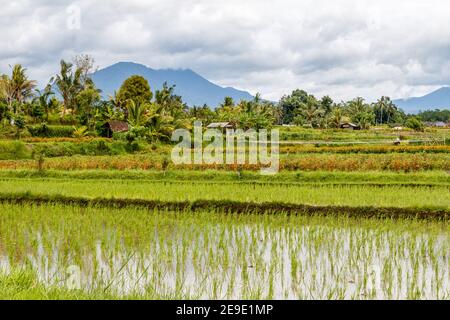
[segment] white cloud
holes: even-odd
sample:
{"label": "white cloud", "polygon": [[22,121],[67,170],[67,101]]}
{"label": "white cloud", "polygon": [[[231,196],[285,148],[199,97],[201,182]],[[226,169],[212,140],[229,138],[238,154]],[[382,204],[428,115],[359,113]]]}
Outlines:
{"label": "white cloud", "polygon": [[[351,0],[331,1],[283,1],[239,0],[223,1],[211,0],[163,1],[127,0],[98,1],[80,0],[76,1],[24,0],[13,1],[0,0],[0,73],[9,72],[7,64],[24,63],[31,75],[43,83],[56,72],[60,58],[70,59],[76,53],[91,53],[101,68],[121,60],[140,62],[154,68],[191,68],[211,80],[225,86],[232,86],[248,90],[253,93],[261,92],[263,97],[275,100],[296,88],[303,88],[319,95],[329,94],[338,100],[361,96],[371,100],[381,95],[400,97],[422,94],[437,87],[450,84],[450,3],[446,1],[405,0],[389,1]],[[70,17],[67,8],[72,5],[80,8],[80,29],[67,29],[67,22]]]}

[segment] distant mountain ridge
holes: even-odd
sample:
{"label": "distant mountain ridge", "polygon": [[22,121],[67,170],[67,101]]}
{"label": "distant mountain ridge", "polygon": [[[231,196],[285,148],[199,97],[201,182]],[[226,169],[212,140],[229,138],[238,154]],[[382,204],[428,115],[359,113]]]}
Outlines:
{"label": "distant mountain ridge", "polygon": [[439,89],[421,97],[415,97],[404,99],[393,100],[394,104],[395,104],[402,109],[407,113],[418,113],[419,111],[423,111],[431,109],[450,109],[450,87],[443,87]]}
{"label": "distant mountain ridge", "polygon": [[102,90],[102,94],[105,99],[119,89],[124,80],[133,75],[138,75],[142,76],[148,80],[152,91],[154,91],[162,88],[164,81],[171,85],[175,85],[175,94],[182,96],[184,102],[191,106],[201,106],[206,103],[209,106],[215,108],[222,102],[226,96],[231,96],[237,103],[241,100],[250,100],[254,98],[250,93],[230,87],[222,87],[211,82],[193,71],[189,69],[162,69],[158,70],[147,67],[144,65],[131,62],[120,62],[100,70],[92,74],[92,79],[97,87]]}

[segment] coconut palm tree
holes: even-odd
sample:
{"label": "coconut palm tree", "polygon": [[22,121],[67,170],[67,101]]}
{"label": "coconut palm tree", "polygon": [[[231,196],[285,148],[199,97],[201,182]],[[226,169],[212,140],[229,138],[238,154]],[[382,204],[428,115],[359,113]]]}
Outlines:
{"label": "coconut palm tree", "polygon": [[53,104],[51,98],[51,96],[55,93],[52,91],[52,87],[49,83],[44,90],[40,90],[36,89],[37,97],[33,100],[35,101],[32,102],[37,103],[41,106],[45,113],[46,117],[46,122],[47,120],[48,122],[50,109],[51,109]]}
{"label": "coconut palm tree", "polygon": [[379,122],[381,125],[383,122],[383,113],[388,110],[390,106],[389,107],[390,100],[388,97],[382,96],[380,99],[379,98],[375,104],[375,107],[378,108],[380,113]]}
{"label": "coconut palm tree", "polygon": [[145,114],[151,107],[150,103],[145,102],[141,103],[137,103],[133,100],[131,99],[127,101],[128,118],[127,118],[130,125],[134,127],[138,127],[143,125],[145,120]]}
{"label": "coconut palm tree", "polygon": [[[6,101],[9,110],[13,112],[17,115],[20,107],[25,101],[28,98],[32,96],[32,92],[36,85],[36,81],[32,80],[29,80],[26,74],[26,70],[19,63],[12,68],[12,73],[11,77],[4,75],[1,77],[0,84],[0,89]],[[15,108],[15,102],[17,103]]]}
{"label": "coconut palm tree", "polygon": [[147,123],[146,125],[149,129],[149,139],[153,141],[170,140],[171,133],[177,128],[177,124],[175,120],[172,116],[165,114],[163,109],[160,105],[154,104],[147,114]]}
{"label": "coconut palm tree", "polygon": [[109,102],[111,106],[112,106],[115,111],[122,111],[123,109],[123,101],[120,100],[118,96],[116,91],[114,91],[113,95],[109,95]]}
{"label": "coconut palm tree", "polygon": [[76,100],[77,94],[81,91],[83,87],[82,82],[82,69],[76,69],[74,73],[72,70],[73,65],[61,59],[60,66],[60,73],[55,77],[54,82],[59,92],[63,99],[63,115],[65,115],[68,109],[74,110],[76,106]]}
{"label": "coconut palm tree", "polygon": [[365,102],[363,98],[359,97],[347,103],[347,112],[349,116],[351,116],[366,111],[368,106]]}
{"label": "coconut palm tree", "polygon": [[390,123],[391,119],[391,115],[395,115],[395,114],[398,110],[397,111],[397,106],[393,103],[389,97],[387,97],[387,123]]}
{"label": "coconut palm tree", "polygon": [[11,113],[13,110],[14,93],[15,91],[10,78],[6,75],[2,75],[0,79],[0,89],[1,95],[5,101],[8,109]]}
{"label": "coconut palm tree", "polygon": [[333,128],[339,128],[342,122],[343,116],[343,112],[342,108],[338,105],[335,105],[332,109],[332,110],[329,117],[329,126]]}
{"label": "coconut palm tree", "polygon": [[14,89],[14,97],[20,106],[27,98],[32,96],[33,89],[36,87],[36,81],[32,80],[29,80],[26,74],[26,69],[19,64],[15,64],[12,70],[11,83]]}
{"label": "coconut palm tree", "polygon": [[310,95],[306,98],[306,103],[301,103],[300,108],[300,112],[304,117],[307,123],[312,127],[316,121],[319,116],[324,112],[320,109],[320,105],[319,103],[314,96]]}

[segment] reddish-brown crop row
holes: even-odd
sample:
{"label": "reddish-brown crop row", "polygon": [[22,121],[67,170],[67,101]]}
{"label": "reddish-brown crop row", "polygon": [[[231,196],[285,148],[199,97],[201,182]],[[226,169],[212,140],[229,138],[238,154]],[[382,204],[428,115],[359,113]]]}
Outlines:
{"label": "reddish-brown crop row", "polygon": [[[450,154],[407,154],[389,153],[387,154],[307,154],[283,156],[280,161],[280,170],[329,171],[362,171],[377,170],[400,171],[441,170],[450,170]],[[124,156],[89,156],[65,157],[45,159],[42,165],[43,169],[72,170],[95,169],[114,169],[118,170],[135,169],[163,169],[165,160],[161,157],[145,155],[126,155]],[[175,166],[169,159],[168,168],[174,168],[194,170],[210,169],[245,170],[259,170],[259,165],[183,165]],[[37,162],[33,160],[6,160],[0,162],[0,169],[31,169],[37,167]]]}
{"label": "reddish-brown crop row", "polygon": [[280,151],[283,153],[336,153],[340,154],[357,153],[375,154],[394,153],[450,153],[450,146],[440,145],[419,146],[409,145],[399,145],[401,146],[387,145],[383,146],[377,145],[361,145],[357,146],[324,146],[320,147],[302,146],[280,146]]}
{"label": "reddish-brown crop row", "polygon": [[108,138],[88,137],[75,138],[67,137],[55,137],[51,138],[43,137],[28,137],[21,140],[28,143],[55,142],[69,142],[78,143],[94,141],[102,141],[109,142],[113,140]]}

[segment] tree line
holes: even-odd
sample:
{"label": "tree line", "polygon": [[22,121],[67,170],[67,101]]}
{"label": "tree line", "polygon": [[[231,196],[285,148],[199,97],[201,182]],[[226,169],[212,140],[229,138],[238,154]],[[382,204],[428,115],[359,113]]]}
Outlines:
{"label": "tree line", "polygon": [[129,77],[113,95],[103,100],[101,91],[95,85],[90,76],[96,69],[94,59],[88,55],[79,55],[68,61],[61,60],[59,72],[49,80],[48,84],[42,89],[37,89],[37,82],[28,78],[26,69],[19,64],[12,67],[10,75],[1,75],[0,80],[0,120],[3,126],[9,124],[16,127],[18,135],[29,124],[61,124],[75,126],[78,135],[89,134],[104,135],[104,124],[111,120],[127,121],[132,129],[131,135],[142,137],[154,141],[168,140],[173,130],[179,128],[189,128],[193,120],[201,120],[207,123],[220,121],[233,122],[241,128],[269,128],[274,125],[289,124],[313,128],[337,128],[345,121],[353,122],[364,130],[373,125],[388,124],[408,125],[417,129],[423,128],[420,120],[441,119],[448,120],[448,112],[439,110],[423,112],[417,117],[407,115],[393,103],[389,97],[383,96],[374,103],[368,103],[362,98],[356,98],[350,101],[337,103],[329,96],[318,98],[300,89],[295,90],[289,95],[283,96],[278,103],[263,100],[258,93],[252,100],[235,102],[231,97],[225,97],[223,102],[215,108],[206,105],[189,107],[175,91],[175,87],[164,83],[163,87],[153,92],[147,80],[137,75]]}

